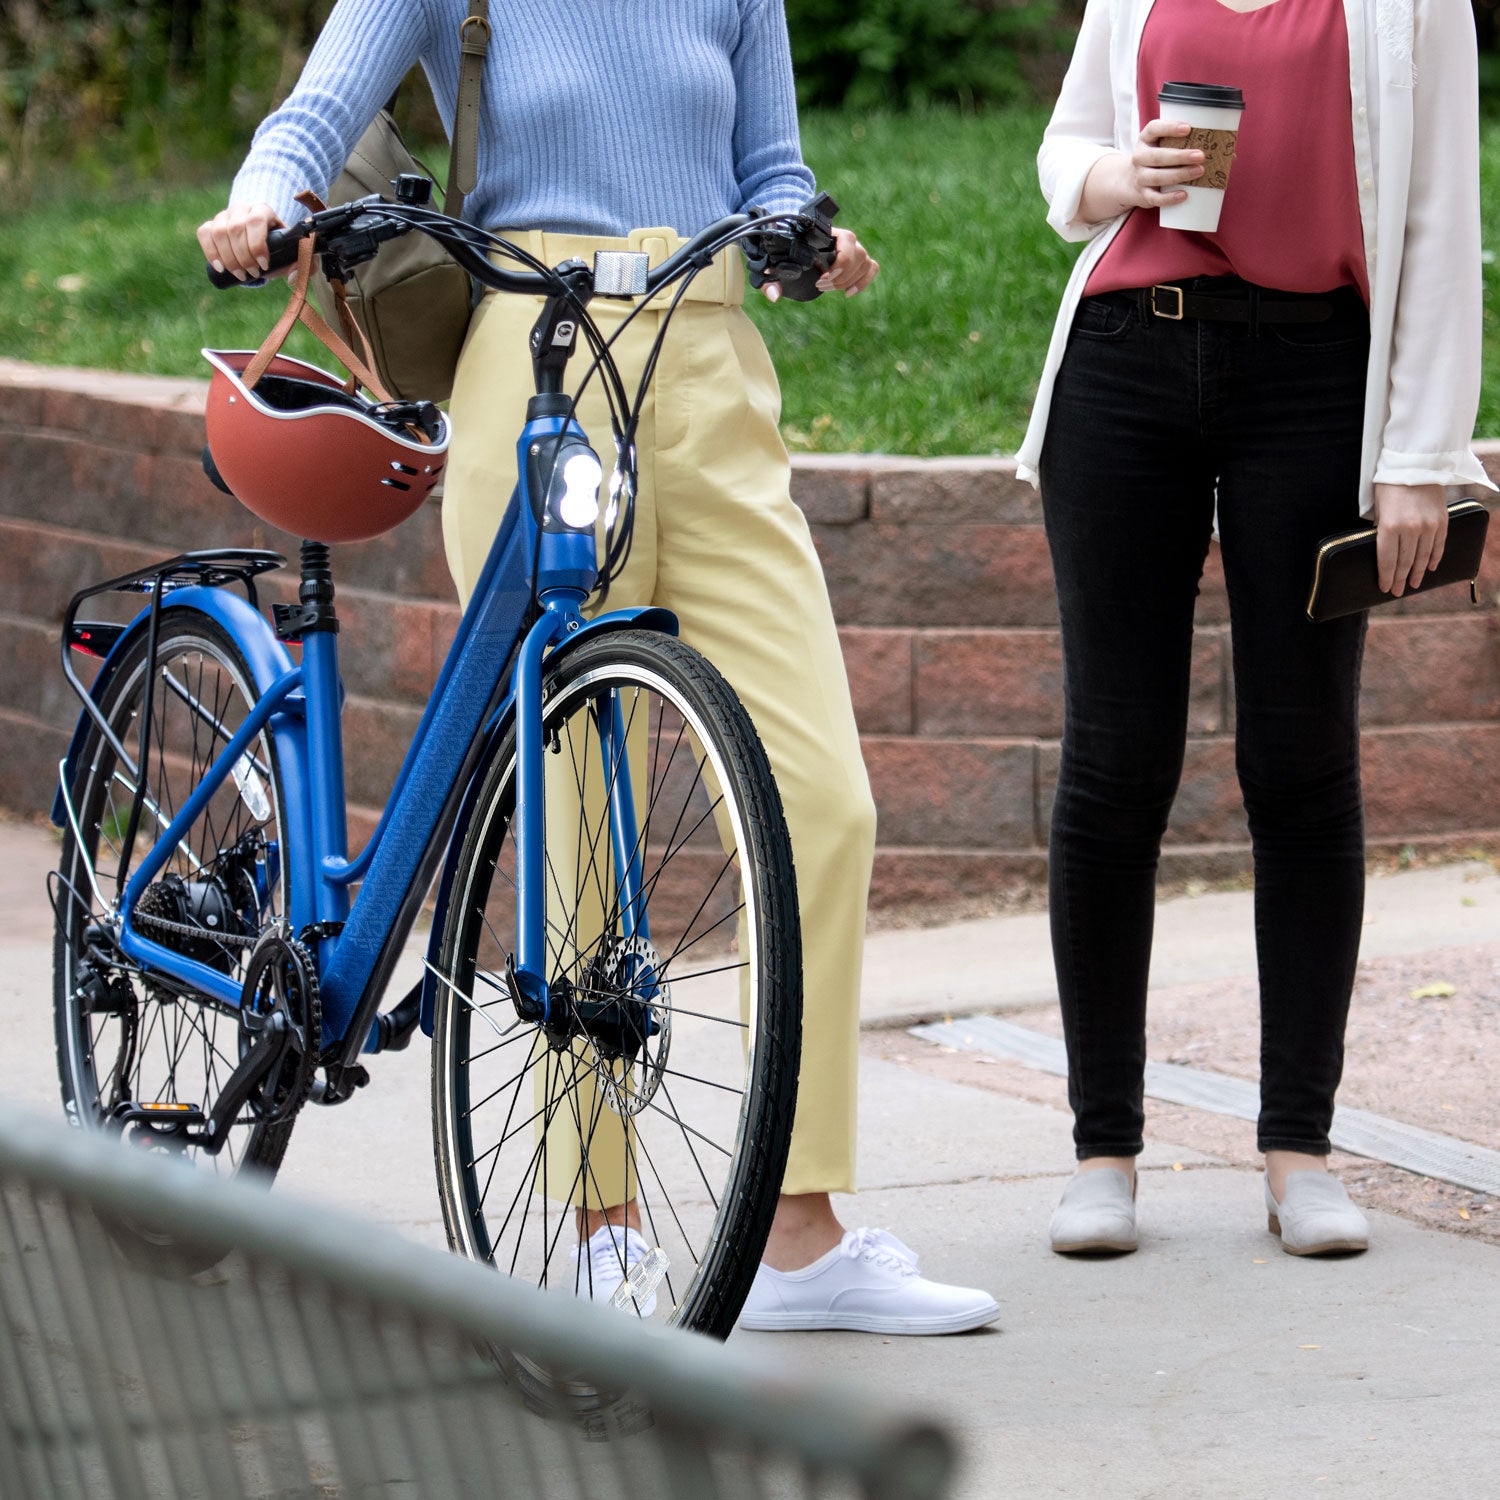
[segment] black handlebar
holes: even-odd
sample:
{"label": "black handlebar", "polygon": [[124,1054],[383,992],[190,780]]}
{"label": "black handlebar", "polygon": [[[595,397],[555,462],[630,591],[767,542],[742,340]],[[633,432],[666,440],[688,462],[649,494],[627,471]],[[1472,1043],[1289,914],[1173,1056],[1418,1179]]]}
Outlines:
{"label": "black handlebar", "polygon": [[[295,225],[269,232],[267,246],[271,272],[295,265],[301,240],[316,233],[320,249],[348,267],[373,258],[381,244],[417,229],[438,236],[453,259],[483,285],[498,292],[550,295],[559,291],[557,275],[507,270],[491,261],[488,252],[493,237],[484,231],[427,210],[416,211],[374,195],[315,213]],[[728,216],[703,230],[646,275],[648,296],[679,277],[763,216],[772,220],[763,233],[744,237],[750,282],[757,287],[772,279],[780,283],[786,296],[806,302],[819,295],[815,282],[833,261],[835,250],[831,222],[839,207],[824,193],[795,215],[766,215],[759,211]],[[209,280],[216,289],[262,284],[264,277],[242,282],[231,273],[207,267]]]}

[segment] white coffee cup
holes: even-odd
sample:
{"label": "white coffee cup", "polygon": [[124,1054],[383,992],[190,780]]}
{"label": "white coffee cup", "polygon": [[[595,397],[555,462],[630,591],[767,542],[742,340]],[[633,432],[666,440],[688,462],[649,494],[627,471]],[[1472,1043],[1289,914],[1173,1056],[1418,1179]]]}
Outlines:
{"label": "white coffee cup", "polygon": [[1200,232],[1214,232],[1218,226],[1244,104],[1243,93],[1238,87],[1168,81],[1158,93],[1160,119],[1183,122],[1192,127],[1192,134],[1184,141],[1170,138],[1159,143],[1172,149],[1197,149],[1205,152],[1204,175],[1198,180],[1178,185],[1188,194],[1184,201],[1159,209],[1161,227]]}

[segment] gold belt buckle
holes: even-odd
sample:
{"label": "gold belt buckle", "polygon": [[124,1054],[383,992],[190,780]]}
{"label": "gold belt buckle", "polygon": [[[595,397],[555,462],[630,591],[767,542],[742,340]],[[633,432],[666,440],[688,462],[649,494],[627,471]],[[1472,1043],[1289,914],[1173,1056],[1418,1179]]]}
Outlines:
{"label": "gold belt buckle", "polygon": [[[1151,287],[1151,310],[1154,316],[1173,321],[1180,321],[1184,319],[1183,302],[1183,292],[1181,287],[1159,284]],[[1170,312],[1160,309],[1157,304],[1157,294],[1163,291],[1174,292],[1178,298],[1175,312]]]}

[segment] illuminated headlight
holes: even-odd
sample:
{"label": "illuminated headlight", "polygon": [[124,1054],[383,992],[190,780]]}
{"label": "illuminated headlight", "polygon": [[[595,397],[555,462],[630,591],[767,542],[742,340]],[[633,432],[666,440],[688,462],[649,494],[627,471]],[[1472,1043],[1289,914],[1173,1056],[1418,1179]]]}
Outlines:
{"label": "illuminated headlight", "polygon": [[562,465],[560,473],[552,482],[555,501],[554,513],[565,526],[577,530],[592,528],[599,517],[599,489],[602,478],[602,465],[591,452],[579,451],[569,456]]}

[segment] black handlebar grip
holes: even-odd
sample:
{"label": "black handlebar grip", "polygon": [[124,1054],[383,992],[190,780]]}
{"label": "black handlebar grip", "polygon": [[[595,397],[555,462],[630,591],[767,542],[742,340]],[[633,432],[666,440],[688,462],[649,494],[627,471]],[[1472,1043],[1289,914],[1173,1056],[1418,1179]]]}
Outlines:
{"label": "black handlebar grip", "polygon": [[[272,272],[295,264],[300,240],[304,237],[300,230],[272,229],[267,238],[268,257]],[[206,267],[210,283],[217,289],[226,289],[239,286],[254,286],[263,284],[266,278],[262,275],[242,281],[228,271],[217,271],[210,265]]]}

